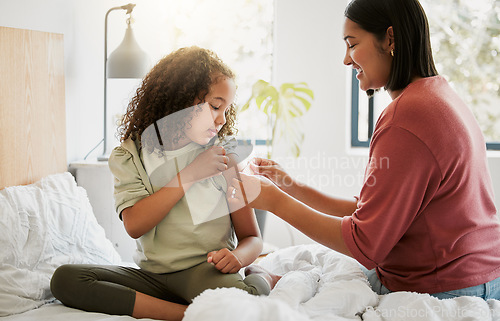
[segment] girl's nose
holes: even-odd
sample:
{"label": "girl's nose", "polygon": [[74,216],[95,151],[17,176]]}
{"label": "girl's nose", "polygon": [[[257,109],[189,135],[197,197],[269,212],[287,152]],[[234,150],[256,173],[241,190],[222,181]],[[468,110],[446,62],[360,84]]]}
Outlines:
{"label": "girl's nose", "polygon": [[226,122],[226,117],[225,113],[226,112],[220,111],[216,113],[215,123],[218,125],[224,125]]}

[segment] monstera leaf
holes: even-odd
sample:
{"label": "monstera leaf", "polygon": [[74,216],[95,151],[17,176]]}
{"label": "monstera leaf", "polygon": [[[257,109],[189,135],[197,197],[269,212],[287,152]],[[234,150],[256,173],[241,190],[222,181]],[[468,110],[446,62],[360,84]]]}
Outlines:
{"label": "monstera leaf", "polygon": [[244,111],[250,108],[254,104],[258,109],[267,115],[268,123],[271,129],[271,138],[267,140],[268,152],[268,158],[272,158],[272,152],[277,143],[283,140],[286,141],[293,156],[298,157],[300,154],[300,148],[304,138],[304,134],[298,124],[299,118],[305,114],[311,107],[314,96],[313,92],[306,83],[302,82],[298,83],[283,83],[278,89],[267,82],[263,80],[259,80],[252,86],[252,95],[242,107],[240,111]]}

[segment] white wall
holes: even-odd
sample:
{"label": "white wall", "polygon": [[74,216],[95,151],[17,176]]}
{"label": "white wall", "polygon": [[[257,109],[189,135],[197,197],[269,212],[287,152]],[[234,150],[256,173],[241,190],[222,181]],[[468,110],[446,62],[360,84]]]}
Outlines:
{"label": "white wall", "polygon": [[[276,157],[281,164],[302,181],[317,187],[329,193],[351,198],[357,194],[361,185],[360,181],[366,162],[365,157],[356,156],[348,151],[348,134],[349,126],[346,93],[348,91],[346,77],[349,70],[343,63],[345,45],[342,39],[343,12],[346,2],[342,1],[317,0],[313,1],[295,0],[277,0],[276,6],[275,83],[306,81],[313,90],[315,95],[313,106],[305,117],[302,128],[306,134],[300,157],[296,159],[281,157]],[[297,244],[311,242],[308,238],[294,230],[293,240],[288,232],[283,235],[277,235],[274,231],[285,226],[283,221],[271,215],[267,223],[265,239],[280,246],[287,246],[293,241]]]}
{"label": "white wall", "polygon": [[[342,65],[345,46],[342,40],[343,11],[346,1],[316,0],[276,0],[276,24],[275,83],[306,81],[315,92],[314,105],[304,119],[303,126],[306,135],[301,157],[297,160],[277,157],[295,176],[327,192],[350,198],[358,193],[366,159],[366,154],[351,150],[348,146],[349,121],[346,79],[348,68]],[[0,25],[9,27],[24,28],[64,34],[65,44],[66,99],[67,109],[67,143],[68,163],[81,159],[102,138],[104,15],[109,8],[128,3],[109,0],[0,0]],[[137,21],[134,27],[141,47],[150,53],[154,61],[172,49],[169,45],[170,34],[164,17],[159,17],[155,5],[168,6],[168,1],[138,0],[134,11]],[[270,215],[264,239],[281,246],[291,245],[292,239],[297,244],[311,241],[296,231],[290,238],[284,223]],[[109,48],[115,48],[122,39],[124,14],[115,12],[110,15]],[[498,155],[489,159],[490,168],[496,192],[496,204],[500,209],[500,159]]]}

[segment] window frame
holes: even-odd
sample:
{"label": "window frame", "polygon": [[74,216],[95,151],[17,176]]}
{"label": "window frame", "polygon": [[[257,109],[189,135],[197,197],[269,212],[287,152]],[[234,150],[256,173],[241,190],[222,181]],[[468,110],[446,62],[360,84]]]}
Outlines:
{"label": "window frame", "polygon": [[[368,98],[368,124],[366,124],[368,127],[368,140],[359,140],[359,82],[356,76],[357,73],[355,69],[353,69],[351,79],[351,147],[369,147],[375,124],[374,113],[374,96]],[[500,142],[486,142],[486,146],[487,150],[500,150]]]}
{"label": "window frame", "polygon": [[368,140],[360,140],[359,137],[359,82],[357,78],[356,79],[357,72],[354,68],[351,75],[351,147],[369,147],[374,128],[374,101],[373,96],[368,99]]}

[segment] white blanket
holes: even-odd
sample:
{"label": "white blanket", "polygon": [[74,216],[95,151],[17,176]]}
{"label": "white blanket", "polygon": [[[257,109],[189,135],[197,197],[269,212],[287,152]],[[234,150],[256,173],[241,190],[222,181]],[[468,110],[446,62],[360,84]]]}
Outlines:
{"label": "white blanket", "polygon": [[241,290],[235,289],[225,289],[207,290],[195,299],[186,312],[184,321],[202,320],[207,321],[240,320],[300,321],[311,320],[360,320],[371,321],[414,320],[471,321],[500,320],[500,301],[494,300],[485,301],[479,298],[463,297],[454,299],[440,300],[425,294],[402,292],[393,293],[383,296],[376,295],[371,289],[357,262],[352,259],[319,245],[303,245],[279,250],[267,256],[260,264],[273,272],[283,276],[269,296],[253,296]]}
{"label": "white blanket", "polygon": [[49,287],[51,277],[55,269],[62,264],[76,263],[117,264],[122,261],[110,241],[106,239],[104,231],[95,218],[85,190],[77,185],[71,173],[64,173],[49,176],[31,185],[10,187],[0,191],[0,316],[5,316],[30,310],[54,300]]}

